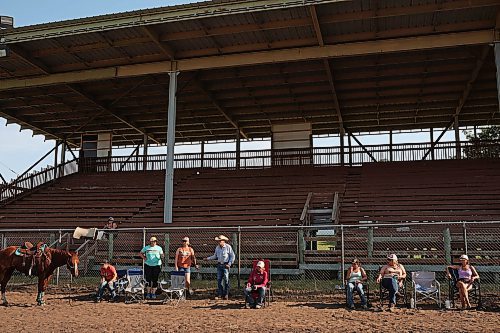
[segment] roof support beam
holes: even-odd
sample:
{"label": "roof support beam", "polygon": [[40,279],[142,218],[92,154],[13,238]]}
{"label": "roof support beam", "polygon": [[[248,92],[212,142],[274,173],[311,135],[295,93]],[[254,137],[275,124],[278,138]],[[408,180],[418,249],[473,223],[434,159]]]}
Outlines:
{"label": "roof support beam", "polygon": [[161,144],[156,138],[149,134],[143,129],[138,127],[130,121],[125,118],[125,117],[118,114],[114,111],[110,109],[106,106],[97,101],[93,97],[82,90],[80,86],[74,85],[68,85],[69,88],[77,94],[89,101],[98,107],[102,110],[108,113],[131,128],[144,135],[146,135],[153,141],[158,144]]}
{"label": "roof support beam", "polygon": [[[414,37],[390,39],[365,42],[346,43],[331,45],[264,51],[178,60],[176,62],[176,69],[182,72],[218,68],[297,61],[387,53],[394,52],[402,52],[459,46],[485,44],[493,44],[495,34],[493,30],[480,30],[476,31]],[[8,79],[0,81],[0,91],[31,87],[80,82],[166,73],[173,68],[171,60],[159,62],[120,66],[63,73],[52,74],[39,77],[22,79]]]}
{"label": "roof support beam", "polygon": [[[333,76],[333,72],[331,68],[330,63],[328,59],[323,59],[323,63],[325,68],[329,83],[332,94],[335,109],[337,113],[338,120],[339,126],[339,133],[343,134],[345,132],[342,114],[339,101],[334,82]],[[313,25],[318,41],[319,46],[322,47],[325,45],[321,28],[317,14],[316,7],[314,6],[310,6],[310,14],[312,19]]]}
{"label": "roof support beam", "polygon": [[146,34],[157,46],[170,60],[174,60],[175,58],[175,54],[174,50],[166,43],[161,41],[160,42],[159,35],[151,26],[143,26],[142,28],[143,30]]}
{"label": "roof support beam", "polygon": [[216,99],[211,92],[207,90],[205,86],[200,81],[196,80],[195,85],[199,87],[205,95],[209,98],[212,103],[216,108],[227,120],[245,139],[248,139],[248,136],[244,132],[228,113],[226,109],[222,106],[220,104]]}

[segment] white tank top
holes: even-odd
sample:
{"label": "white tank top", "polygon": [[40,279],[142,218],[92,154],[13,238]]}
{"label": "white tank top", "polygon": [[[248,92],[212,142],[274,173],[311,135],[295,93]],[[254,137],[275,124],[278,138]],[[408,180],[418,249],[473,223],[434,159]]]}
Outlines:
{"label": "white tank top", "polygon": [[358,281],[362,279],[362,274],[360,269],[358,272],[351,272],[350,279],[349,277],[349,282],[354,282]]}

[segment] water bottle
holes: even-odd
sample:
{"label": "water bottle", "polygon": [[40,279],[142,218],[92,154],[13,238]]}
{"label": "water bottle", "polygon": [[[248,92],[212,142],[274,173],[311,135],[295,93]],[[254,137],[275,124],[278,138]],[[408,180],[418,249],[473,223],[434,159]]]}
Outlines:
{"label": "water bottle", "polygon": [[415,308],[415,301],[413,297],[412,297],[410,301],[410,308],[413,309]]}
{"label": "water bottle", "polygon": [[451,308],[451,304],[450,300],[447,299],[445,302],[445,307],[446,309],[450,309]]}

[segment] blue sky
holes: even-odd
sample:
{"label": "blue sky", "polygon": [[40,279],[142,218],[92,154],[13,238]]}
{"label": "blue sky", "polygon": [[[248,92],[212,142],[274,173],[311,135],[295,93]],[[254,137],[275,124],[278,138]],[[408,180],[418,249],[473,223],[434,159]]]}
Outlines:
{"label": "blue sky", "polygon": [[[15,27],[64,20],[113,13],[140,9],[166,6],[194,2],[196,1],[128,0],[82,0],[78,1],[62,0],[0,0],[0,15],[14,16]],[[20,127],[15,124],[6,126],[6,120],[0,117],[0,172],[8,179],[16,177],[16,173],[20,174],[54,146],[54,141],[45,141],[43,136],[32,136],[31,130],[19,131]],[[393,142],[412,142],[428,140],[428,134],[405,134],[396,137]],[[387,136],[371,136],[361,139],[362,143],[370,144],[387,143]],[[320,139],[315,141],[315,145],[332,145],[336,144],[336,139]],[[214,150],[234,149],[234,144],[227,144],[216,147],[207,147],[207,151]],[[41,166],[53,164],[53,156],[49,156]],[[180,147],[177,151],[192,151],[195,147]],[[443,140],[453,140],[453,133],[449,132]],[[269,148],[269,144],[257,143],[255,147]],[[162,149],[149,150],[158,154]]]}

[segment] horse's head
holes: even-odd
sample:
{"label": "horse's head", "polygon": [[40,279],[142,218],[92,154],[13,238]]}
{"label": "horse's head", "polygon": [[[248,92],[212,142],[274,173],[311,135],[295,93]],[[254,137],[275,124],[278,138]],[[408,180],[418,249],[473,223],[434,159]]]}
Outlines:
{"label": "horse's head", "polygon": [[79,261],[78,254],[73,252],[70,252],[71,257],[68,257],[67,262],[67,267],[68,269],[71,273],[73,277],[77,277],[78,275],[78,267]]}

